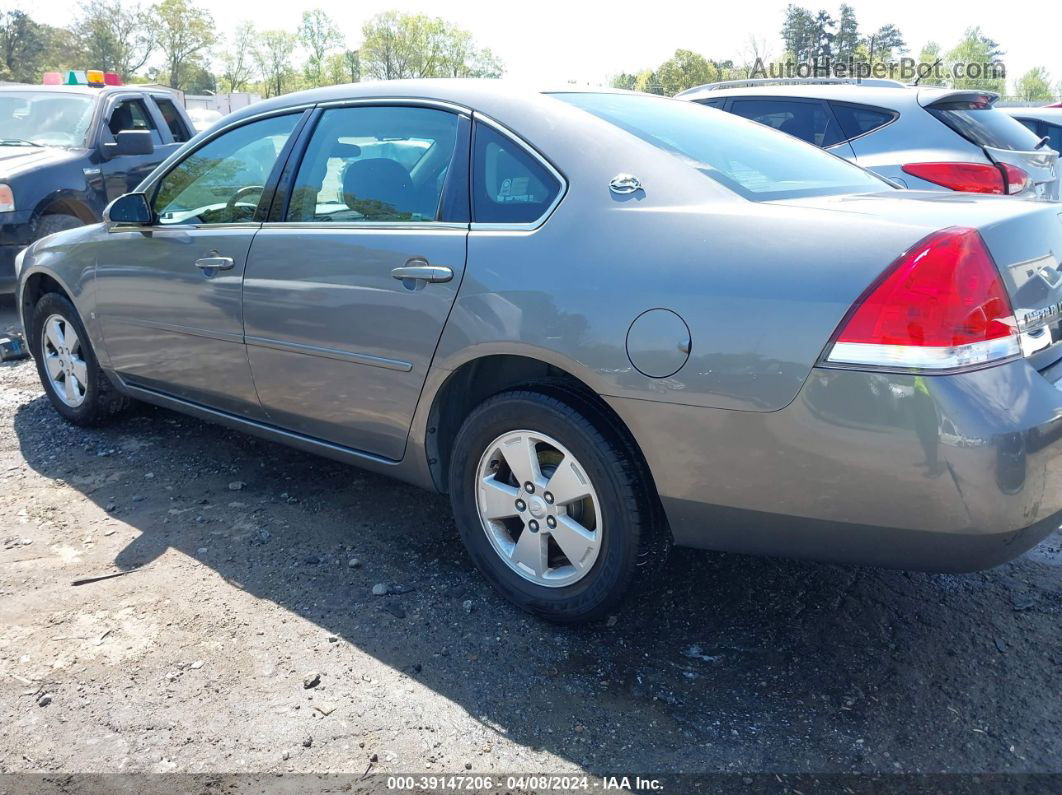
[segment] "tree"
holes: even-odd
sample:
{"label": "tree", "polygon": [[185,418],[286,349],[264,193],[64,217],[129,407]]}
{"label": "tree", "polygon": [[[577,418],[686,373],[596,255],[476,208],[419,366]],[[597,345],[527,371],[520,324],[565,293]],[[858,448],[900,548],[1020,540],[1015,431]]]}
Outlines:
{"label": "tree", "polygon": [[359,52],[361,69],[364,74],[377,79],[421,78],[426,77],[499,77],[504,72],[501,63],[489,50],[478,48],[467,32],[439,18],[388,11],[374,16],[363,26],[363,44]]}
{"label": "tree", "polygon": [[1017,96],[1020,100],[1032,102],[1048,102],[1054,99],[1051,88],[1050,76],[1044,67],[1039,66],[1030,69],[1017,80],[1016,89]]}
{"label": "tree", "polygon": [[276,96],[282,94],[294,75],[292,64],[292,58],[297,42],[297,36],[286,31],[273,30],[260,33],[255,51],[255,57],[266,87],[266,96]]}
{"label": "tree", "polygon": [[163,0],[152,9],[156,22],[155,33],[159,48],[165,57],[170,87],[182,88],[185,81],[185,66],[216,40],[213,17],[208,11],[194,5],[188,0]]}
{"label": "tree", "polygon": [[664,62],[656,71],[656,76],[660,90],[663,94],[671,96],[692,87],[717,81],[718,70],[701,55],[690,50],[678,49],[671,58]]}
{"label": "tree", "polygon": [[257,41],[257,36],[253,23],[245,22],[238,26],[232,37],[231,46],[225,48],[225,53],[222,58],[221,85],[228,92],[238,92],[245,91],[249,83],[253,80],[255,71],[253,54]]}
{"label": "tree", "polygon": [[933,86],[942,86],[946,84],[942,76],[937,75],[943,64],[943,60],[940,45],[930,40],[923,47],[918,57],[919,69],[924,70],[916,77],[918,85]]}
{"label": "tree", "polygon": [[895,51],[905,51],[906,43],[899,29],[894,24],[888,24],[881,27],[865,39],[869,62],[873,63],[890,61],[894,59]]}
{"label": "tree", "polygon": [[833,29],[835,25],[833,18],[824,10],[820,10],[814,18],[810,40],[812,47],[811,56],[827,60],[831,56],[833,49],[833,43],[835,36]]}
{"label": "tree", "polygon": [[0,76],[18,82],[37,82],[44,53],[48,43],[48,31],[46,27],[35,22],[25,12],[18,10],[0,12]]}
{"label": "tree", "polygon": [[809,60],[816,42],[815,25],[815,19],[807,9],[790,4],[786,9],[781,35],[786,51],[792,54],[794,59],[800,62]]}
{"label": "tree", "polygon": [[991,66],[1004,54],[997,42],[985,36],[978,25],[967,29],[963,39],[944,57],[954,77],[951,81],[953,88],[990,90],[1002,94],[1005,90],[1005,76]]}
{"label": "tree", "polygon": [[340,30],[330,16],[320,8],[303,12],[302,21],[298,30],[299,40],[308,53],[308,59],[304,70],[306,79],[310,86],[324,85],[326,60],[329,54],[342,47],[345,42]]}
{"label": "tree", "polygon": [[837,28],[833,38],[832,54],[835,60],[844,61],[854,57],[860,41],[857,19],[854,10],[848,4],[840,4]]}
{"label": "tree", "polygon": [[115,5],[86,4],[84,11],[71,28],[84,52],[86,62],[93,67],[115,72],[126,79],[131,79],[145,64],[151,56],[156,43],[150,13],[138,5]]}
{"label": "tree", "polygon": [[610,86],[614,88],[626,90],[635,90],[637,82],[637,75],[633,73],[628,73],[624,72],[614,76],[610,82]]}

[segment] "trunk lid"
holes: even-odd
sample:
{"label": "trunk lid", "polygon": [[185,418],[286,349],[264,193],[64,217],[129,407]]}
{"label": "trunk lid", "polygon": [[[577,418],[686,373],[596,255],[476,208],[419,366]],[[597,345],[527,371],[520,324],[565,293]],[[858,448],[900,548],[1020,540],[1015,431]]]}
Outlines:
{"label": "trunk lid", "polygon": [[1062,359],[1062,205],[1046,202],[1016,202],[1006,197],[955,193],[898,191],[879,194],[815,197],[785,200],[773,203],[793,206],[812,207],[840,212],[865,214],[871,219],[913,227],[911,245],[934,231],[954,226],[975,228],[979,231],[998,269],[1011,301],[1018,324],[1023,353],[1038,370],[1043,370]]}

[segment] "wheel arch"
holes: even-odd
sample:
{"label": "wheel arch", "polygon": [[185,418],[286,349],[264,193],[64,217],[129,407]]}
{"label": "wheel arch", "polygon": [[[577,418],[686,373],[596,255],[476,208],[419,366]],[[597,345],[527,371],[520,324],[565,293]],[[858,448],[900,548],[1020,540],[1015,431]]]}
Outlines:
{"label": "wheel arch", "polygon": [[438,491],[446,494],[453,443],[462,423],[475,407],[493,395],[515,388],[541,388],[578,403],[594,414],[590,419],[602,426],[601,430],[618,436],[627,447],[648,480],[653,496],[657,495],[655,483],[645,457],[629,426],[587,381],[573,373],[574,369],[533,355],[493,352],[467,359],[450,371],[431,397],[424,437],[424,451],[433,484]]}
{"label": "wheel arch", "polygon": [[47,215],[62,214],[74,216],[85,224],[97,223],[100,219],[84,198],[75,193],[67,191],[60,191],[48,195],[37,204],[33,214],[34,225]]}

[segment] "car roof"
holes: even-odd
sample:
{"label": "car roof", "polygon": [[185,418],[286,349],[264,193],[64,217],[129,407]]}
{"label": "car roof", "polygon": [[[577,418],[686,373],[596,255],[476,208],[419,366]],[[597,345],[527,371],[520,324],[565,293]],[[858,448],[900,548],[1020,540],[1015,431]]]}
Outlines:
{"label": "car roof", "polygon": [[1062,125],[1062,108],[1046,107],[1007,107],[999,109],[1010,115],[1019,118],[1033,119]]}
{"label": "car roof", "polygon": [[23,92],[69,94],[88,96],[107,96],[119,93],[167,93],[176,95],[180,92],[168,87],[151,84],[130,84],[118,86],[55,85],[11,83],[12,84],[0,84],[0,93],[13,92]]}
{"label": "car roof", "polygon": [[[937,100],[953,94],[968,94],[972,91],[923,86],[892,86],[866,85],[855,83],[780,83],[774,84],[727,87],[716,89],[710,85],[688,90],[680,95],[682,99],[701,101],[709,99],[740,96],[785,97],[829,100],[877,106],[889,109],[899,110],[917,105],[925,106]],[[973,92],[995,96],[992,92]]]}
{"label": "car roof", "polygon": [[271,111],[353,99],[415,99],[450,103],[488,114],[523,103],[539,104],[552,102],[547,95],[552,93],[637,93],[602,87],[561,86],[546,91],[519,81],[471,78],[432,78],[349,83],[300,91],[261,101],[235,111],[227,116],[227,120],[233,121]]}

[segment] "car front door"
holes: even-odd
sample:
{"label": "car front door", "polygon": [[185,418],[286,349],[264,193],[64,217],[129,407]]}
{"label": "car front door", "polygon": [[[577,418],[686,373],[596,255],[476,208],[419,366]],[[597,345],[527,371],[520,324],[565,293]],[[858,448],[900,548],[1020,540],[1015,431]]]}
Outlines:
{"label": "car front door", "polygon": [[466,256],[469,205],[467,182],[470,120],[466,115],[429,104],[338,106],[317,111],[316,123],[291,184],[252,243],[243,292],[247,350],[257,391],[269,421],[285,429],[392,460],[402,458],[410,424],[431,359],[461,282]]}
{"label": "car front door", "polygon": [[111,367],[130,384],[246,416],[259,417],[261,412],[251,378],[243,338],[241,292],[248,249],[263,216],[257,215],[271,197],[270,178],[279,169],[302,113],[293,113],[256,120],[222,133],[191,152],[151,187],[148,194],[154,221],[146,227],[113,227],[97,258],[97,313]]}

